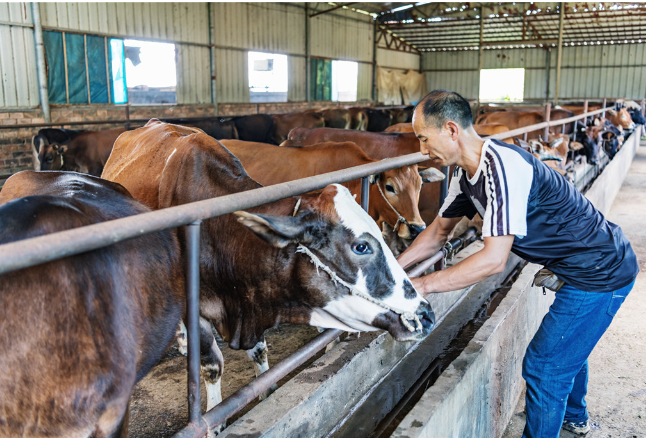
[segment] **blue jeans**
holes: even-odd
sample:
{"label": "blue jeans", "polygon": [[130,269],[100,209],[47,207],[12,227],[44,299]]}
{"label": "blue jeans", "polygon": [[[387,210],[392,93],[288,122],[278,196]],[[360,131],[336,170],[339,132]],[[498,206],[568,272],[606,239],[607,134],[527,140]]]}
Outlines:
{"label": "blue jeans", "polygon": [[554,301],[527,349],[523,363],[523,377],[527,383],[526,402],[526,424],[522,437],[558,437],[564,420],[576,422],[587,421],[588,415],[585,398],[587,392],[588,372],[588,358],[594,347],[608,327],[624,300],[634,285],[634,281],[627,286],[613,292],[595,293],[582,291],[566,284],[557,293]]}

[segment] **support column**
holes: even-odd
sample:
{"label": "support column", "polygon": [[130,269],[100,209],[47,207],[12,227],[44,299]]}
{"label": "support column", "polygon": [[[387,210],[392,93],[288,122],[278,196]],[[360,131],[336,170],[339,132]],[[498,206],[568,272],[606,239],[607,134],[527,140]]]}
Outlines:
{"label": "support column", "polygon": [[478,91],[477,104],[476,111],[480,106],[480,80],[481,72],[483,64],[483,55],[484,49],[483,45],[484,29],[484,6],[481,6],[480,11],[480,26],[479,41],[478,64]]}
{"label": "support column", "polygon": [[374,104],[378,101],[377,88],[377,48],[378,26],[378,22],[375,18],[374,22],[373,33],[373,49],[372,72],[372,100]]}
{"label": "support column", "polygon": [[34,26],[34,32],[36,51],[37,70],[39,87],[39,93],[44,119],[46,123],[51,123],[50,105],[49,104],[47,80],[45,57],[42,28],[39,7],[39,3],[35,2],[31,2],[31,7]]}
{"label": "support column", "polygon": [[563,38],[564,23],[565,15],[565,2],[560,2],[559,27],[558,45],[557,62],[557,71],[556,75],[555,96],[554,105],[558,105],[559,92],[561,77],[562,54]]}
{"label": "support column", "polygon": [[208,12],[209,34],[210,62],[211,88],[211,100],[214,110],[215,117],[218,115],[217,86],[216,73],[216,52],[214,40],[215,24],[215,17],[213,17],[213,9],[212,2],[207,2]]}
{"label": "support column", "polygon": [[305,3],[305,47],[306,67],[305,71],[306,75],[306,100],[311,108],[311,67],[310,44],[310,26],[309,7],[307,3]]}

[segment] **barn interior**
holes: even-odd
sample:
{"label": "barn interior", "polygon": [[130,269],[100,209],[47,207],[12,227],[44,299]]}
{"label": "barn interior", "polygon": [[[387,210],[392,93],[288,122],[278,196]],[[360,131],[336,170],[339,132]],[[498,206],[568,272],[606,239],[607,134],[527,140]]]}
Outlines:
{"label": "barn interior", "polygon": [[[351,131],[410,133],[413,108],[431,90],[446,89],[457,92],[471,104],[475,123],[495,131],[478,133],[524,147],[566,178],[609,219],[623,227],[642,263],[646,245],[640,222],[646,158],[643,121],[646,105],[646,4],[639,2],[198,2],[15,2],[0,3],[0,191],[7,180],[27,170],[75,171],[100,177],[116,138],[144,126],[152,119],[202,130],[234,151],[236,141],[279,145],[293,140],[290,130],[335,128]],[[555,296],[532,285],[532,276],[539,268],[514,256],[500,275],[468,288],[428,299],[437,317],[436,327],[425,341],[397,342],[385,332],[319,332],[316,327],[291,324],[278,325],[266,332],[270,367],[279,364],[280,372],[258,385],[247,355],[216,336],[226,364],[220,386],[224,401],[212,409],[207,388],[175,340],[153,369],[133,388],[130,401],[129,437],[202,436],[218,432],[221,437],[261,436],[272,437],[518,437],[522,434],[524,382],[519,374],[524,350]],[[639,317],[646,309],[636,298],[646,290],[646,279],[639,278],[630,305],[619,313],[610,336],[622,341],[616,348],[608,336],[590,363],[601,372],[591,385],[590,403],[598,406],[590,436],[646,436],[643,369],[646,330]],[[0,285],[4,273],[69,255],[62,242],[52,237],[50,251],[0,240]],[[450,267],[482,249],[481,225],[470,223],[423,269],[431,271]],[[105,148],[92,139],[91,148],[108,151],[94,168],[85,164],[73,169],[71,141],[82,132],[109,135]],[[582,133],[594,129],[595,119],[617,117],[628,116],[626,126],[589,135],[597,150],[590,152]],[[405,224],[398,220],[378,224],[395,255],[411,243],[395,233]],[[367,207],[382,196],[400,218],[382,191],[368,199],[368,179],[355,172],[350,178],[357,180],[357,201]],[[423,157],[403,159],[403,154],[369,158],[371,163],[388,158],[380,170],[422,163]],[[526,111],[537,115],[530,123],[506,125],[490,115]],[[48,159],[42,148],[55,142],[42,132],[50,128],[67,136]],[[448,179],[425,184],[422,194],[432,186],[443,202],[450,184]],[[279,390],[261,401],[257,397],[276,382]],[[69,242],[69,253],[83,252],[74,247],[79,235]],[[356,126],[351,111],[366,115]],[[300,193],[323,187],[313,183]],[[84,243],[86,252],[101,246]],[[420,204],[418,213],[429,224]]]}

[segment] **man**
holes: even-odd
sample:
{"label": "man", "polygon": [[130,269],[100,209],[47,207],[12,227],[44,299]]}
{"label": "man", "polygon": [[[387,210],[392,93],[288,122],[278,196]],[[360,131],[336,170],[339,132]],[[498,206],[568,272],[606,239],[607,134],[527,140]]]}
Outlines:
{"label": "man", "polygon": [[450,232],[463,216],[471,218],[478,212],[483,220],[484,249],[450,268],[411,280],[420,294],[450,291],[466,287],[504,270],[510,250],[530,262],[546,266],[565,284],[557,291],[555,300],[527,349],[523,364],[523,376],[527,383],[526,406],[527,421],[524,432],[525,437],[558,437],[561,427],[581,435],[590,431],[585,399],[588,375],[588,357],[631,289],[639,269],[631,246],[619,227],[609,222],[563,177],[520,148],[494,140],[484,140],[477,135],[472,125],[472,115],[469,103],[453,91],[437,90],[426,96],[416,107],[413,118],[413,127],[421,145],[421,151],[441,166],[456,166],[450,184],[449,193],[435,220],[398,259],[404,268],[428,258],[440,250]]}

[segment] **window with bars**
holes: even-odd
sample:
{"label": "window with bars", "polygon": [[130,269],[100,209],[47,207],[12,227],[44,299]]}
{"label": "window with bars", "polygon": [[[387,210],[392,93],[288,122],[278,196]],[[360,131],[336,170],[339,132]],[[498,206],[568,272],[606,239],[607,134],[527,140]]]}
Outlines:
{"label": "window with bars", "polygon": [[43,31],[43,37],[46,55],[49,101],[54,104],[84,104],[107,103],[122,104],[127,102],[127,93],[125,77],[125,54],[123,40],[84,34],[50,31]]}

